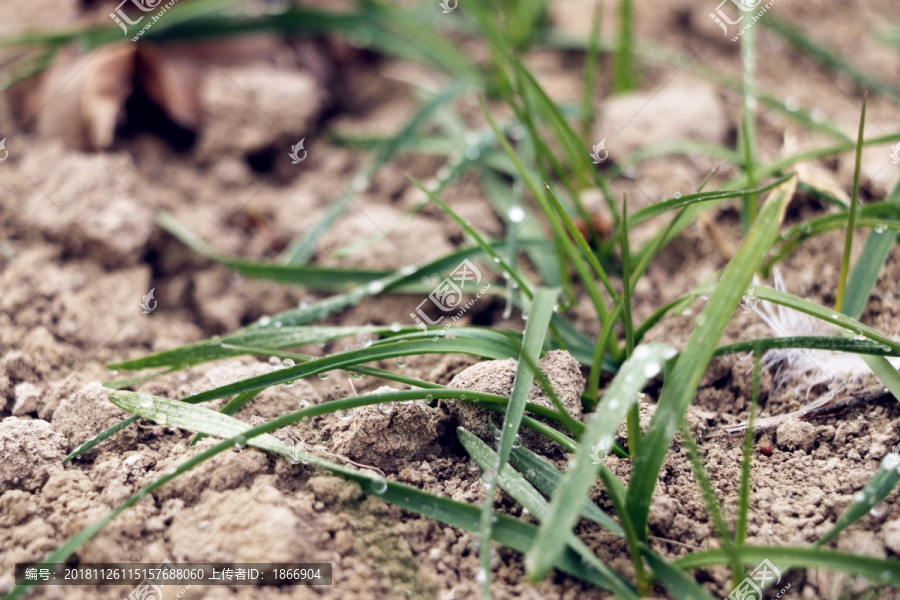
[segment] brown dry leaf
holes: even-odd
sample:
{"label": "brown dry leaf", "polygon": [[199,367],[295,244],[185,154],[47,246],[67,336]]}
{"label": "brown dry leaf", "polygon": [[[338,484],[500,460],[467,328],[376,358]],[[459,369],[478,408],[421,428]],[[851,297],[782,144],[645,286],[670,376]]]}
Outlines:
{"label": "brown dry leaf", "polygon": [[267,61],[287,46],[272,35],[200,44],[168,44],[163,47],[148,42],[128,43],[103,48],[94,54],[81,54],[72,46],[58,53],[55,63],[41,76],[37,85],[23,85],[20,91],[25,95],[23,123],[36,118],[38,132],[57,138],[76,148],[93,150],[109,148],[114,140],[116,128],[125,121],[125,103],[136,90],[142,90],[173,122],[189,130],[196,130],[202,118],[201,91],[204,75],[207,69],[241,65],[256,61]]}
{"label": "brown dry leaf", "polygon": [[25,102],[26,122],[36,117],[38,132],[60,139],[75,147],[95,149],[108,147],[112,141],[115,128],[121,118],[124,102],[132,92],[132,83],[135,64],[135,48],[132,44],[104,48],[91,55],[81,55],[72,46],[61,51],[53,65],[44,73],[39,82],[27,95]]}

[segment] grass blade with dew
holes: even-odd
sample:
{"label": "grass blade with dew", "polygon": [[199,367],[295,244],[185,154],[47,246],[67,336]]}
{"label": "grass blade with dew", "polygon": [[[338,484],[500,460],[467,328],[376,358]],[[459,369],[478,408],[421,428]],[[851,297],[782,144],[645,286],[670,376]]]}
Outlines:
{"label": "grass blade with dew", "polygon": [[[646,382],[660,373],[663,364],[676,355],[676,349],[656,342],[638,347],[621,368],[610,384],[600,403],[587,424],[587,429],[580,439],[578,448],[570,461],[556,492],[550,503],[549,511],[539,530],[537,544],[527,557],[526,569],[530,579],[536,581],[545,577],[564,549],[566,537],[572,530],[595,478],[600,454],[608,452],[620,423],[637,399]],[[633,546],[633,554],[637,552],[636,561],[640,564],[639,550]],[[634,544],[638,540],[628,540]]]}
{"label": "grass blade with dew", "polygon": [[409,340],[373,345],[367,348],[342,352],[276,371],[242,380],[190,396],[183,400],[189,403],[197,403],[283,384],[314,375],[355,366],[362,363],[398,357],[422,354],[438,354],[459,353],[493,359],[511,358],[509,349],[498,345],[495,340],[455,339]]}
{"label": "grass blade with dew", "polygon": [[526,325],[522,343],[521,355],[530,357],[530,361],[519,359],[512,390],[503,421],[496,465],[484,474],[486,489],[486,497],[482,507],[480,537],[483,542],[479,549],[482,568],[485,576],[482,585],[483,597],[487,600],[491,597],[490,586],[491,578],[491,548],[487,540],[491,539],[491,519],[497,486],[498,476],[505,466],[514,443],[525,409],[525,405],[533,387],[534,375],[533,367],[540,355],[549,327],[551,317],[559,295],[559,289],[538,288],[534,296],[530,315]]}
{"label": "grass blade with dew", "polygon": [[[503,468],[498,476],[497,483],[499,487],[535,517],[539,520],[548,503],[545,498],[518,472],[512,468]],[[617,598],[627,598],[637,600],[637,595],[619,576],[600,560],[571,532],[566,544],[582,557],[584,561],[598,571],[608,581],[603,587],[617,594]],[[497,455],[491,448],[475,435],[460,426],[457,430],[457,435],[465,450],[485,473],[497,465]]]}
{"label": "grass blade with dew", "polygon": [[894,489],[900,481],[900,457],[895,451],[886,455],[882,461],[877,472],[862,489],[854,494],[852,502],[838,518],[832,528],[815,543],[814,547],[820,547],[832,540],[845,529],[874,510],[877,504],[885,499]]}
{"label": "grass blade with dew", "polygon": [[852,243],[856,225],[857,208],[859,201],[859,188],[861,168],[862,145],[864,136],[868,91],[864,96],[859,125],[855,161],[855,166],[853,186],[853,192],[849,208],[844,249],[842,258],[840,274],[835,303],[835,311],[842,312],[847,280],[849,274]]}
{"label": "grass blade with dew", "polygon": [[717,342],[751,282],[754,274],[761,265],[776,236],[788,202],[797,186],[795,177],[773,190],[749,231],[736,255],[726,267],[704,310],[696,319],[696,326],[664,385],[656,413],[642,441],[640,451],[634,462],[634,470],[628,489],[629,512],[642,540],[645,536],[650,503],[655,489],[658,475],[666,454],[714,353]]}
{"label": "grass blade with dew", "polygon": [[513,269],[491,244],[486,241],[471,225],[468,221],[463,219],[447,204],[437,196],[427,189],[416,179],[411,178],[412,182],[421,190],[427,194],[432,201],[475,241],[478,246],[513,280],[517,283],[524,294],[529,298],[533,297],[532,285],[521,276],[517,270]]}
{"label": "grass blade with dew", "polygon": [[754,294],[758,299],[767,301],[793,309],[838,326],[857,336],[862,336],[882,345],[882,349],[885,354],[900,352],[900,343],[870,327],[848,316],[833,311],[807,300],[786,292],[762,286],[754,286]]}
{"label": "grass blade with dew", "polygon": [[[528,449],[521,446],[512,450],[510,457],[510,464],[525,476],[527,480],[546,496],[553,497],[563,476],[563,472],[559,470],[550,462]],[[619,536],[624,536],[624,531],[615,521],[587,497],[580,510],[581,516],[598,524],[608,529]]]}
{"label": "grass blade with dew", "polygon": [[755,340],[735,343],[718,347],[715,352],[714,356],[752,352],[758,347],[763,351],[774,349],[811,349],[879,356],[900,356],[900,350],[892,349],[870,340],[859,340],[841,337],[813,336],[793,336],[791,337],[763,338]]}
{"label": "grass blade with dew", "polygon": [[[185,429],[218,437],[225,432],[216,426],[223,418],[234,422],[224,428],[241,428],[241,432],[197,454],[141,489],[130,497],[121,505],[71,538],[56,550],[45,557],[43,564],[66,562],[73,554],[120,514],[175,478],[220,453],[240,445],[265,446],[273,452],[292,458],[291,448],[271,436],[265,437],[261,443],[256,438],[301,420],[332,412],[334,406],[352,405],[360,398],[351,398],[318,405],[288,414],[252,428],[240,421],[205,408],[185,405],[178,401],[132,392],[115,392],[115,404],[138,417],[152,418],[161,414],[164,423],[173,426],[182,422]],[[307,461],[359,483],[369,491],[378,491],[383,483],[386,488],[378,496],[384,500],[455,527],[474,532],[478,530],[479,508],[421,491],[417,488],[389,481],[326,460],[310,454]],[[536,533],[535,526],[498,513],[493,533],[495,541],[520,552],[527,552],[533,543]],[[585,567],[577,555],[569,551],[557,566],[561,570],[596,585],[603,585],[595,571]],[[32,585],[18,583],[3,599],[16,600],[28,592]],[[369,399],[379,395],[383,401],[405,400],[410,398],[411,392],[401,392],[393,394],[371,395]],[[211,428],[202,431],[196,428],[197,424],[209,424]],[[460,390],[447,390],[448,394],[458,399]],[[425,390],[411,393],[422,396]]]}
{"label": "grass blade with dew", "polygon": [[[881,585],[900,585],[900,561],[893,559],[880,559],[847,552],[841,552],[816,548],[784,546],[743,546],[734,549],[745,566],[755,566],[764,560],[768,560],[776,565],[783,574],[788,569],[797,567],[818,568],[844,572],[863,577]],[[682,569],[702,568],[724,564],[731,560],[722,548],[691,553],[672,561],[673,565]]]}

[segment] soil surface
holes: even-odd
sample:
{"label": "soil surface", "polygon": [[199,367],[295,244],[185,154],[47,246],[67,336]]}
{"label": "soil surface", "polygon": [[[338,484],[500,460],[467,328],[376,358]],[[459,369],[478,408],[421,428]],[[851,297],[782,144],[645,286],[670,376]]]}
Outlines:
{"label": "soil surface", "polygon": [[[14,563],[39,560],[157,477],[213,443],[210,439],[189,448],[190,433],[140,421],[68,465],[60,460],[84,441],[127,416],[108,401],[106,364],[226,333],[268,314],[317,299],[321,294],[242,278],[190,251],[155,225],[156,211],[167,210],[220,252],[273,260],[299,233],[313,227],[371,157],[366,151],[337,144],[329,134],[368,135],[393,133],[412,116],[418,102],[406,82],[439,87],[446,80],[419,65],[377,57],[360,48],[321,40],[296,43],[261,37],[243,54],[240,44],[175,49],[167,59],[152,47],[143,59],[193,87],[149,87],[165,97],[170,116],[145,111],[139,92],[127,92],[126,117],[110,140],[109,112],[96,97],[115,103],[117,82],[131,81],[118,56],[63,57],[43,79],[0,97],[0,128],[10,155],[0,166],[0,242],[15,254],[0,260],[0,593],[11,585]],[[404,511],[308,465],[292,465],[254,449],[234,449],[206,462],[126,511],[77,553],[81,562],[331,562],[332,586],[167,589],[165,598],[411,598],[479,598],[478,555],[472,535]],[[900,407],[871,374],[852,372],[846,382],[822,367],[835,358],[811,353],[807,359],[829,376],[774,366],[762,374],[761,417],[785,415],[829,393],[869,396],[869,402],[814,420],[788,419],[756,436],[749,544],[809,544],[824,533],[900,440]],[[690,61],[675,66],[646,65],[640,92],[614,98],[608,95],[610,62],[602,60],[596,101],[600,117],[592,138],[605,138],[612,162],[635,150],[679,140],[734,144],[739,116],[738,95],[695,76],[687,63],[711,65],[736,80],[740,77],[739,47],[723,37],[708,15],[716,6],[671,0],[637,4],[638,37],[676,49]],[[390,478],[469,503],[484,498],[479,472],[456,440],[455,427],[464,422],[490,439],[479,412],[438,401],[317,418],[284,431],[326,457],[379,470]],[[314,260],[318,264],[394,269],[440,257],[463,243],[461,231],[434,207],[406,216],[421,198],[406,176],[428,181],[444,164],[433,156],[405,155],[384,168],[319,243]],[[747,419],[753,358],[743,355],[714,359],[688,415],[729,520],[736,514],[742,438],[724,430]],[[634,310],[636,320],[716,275],[740,240],[736,204],[727,203],[705,215],[666,249],[637,287]],[[892,2],[784,2],[772,9],[861,68],[893,81],[900,72],[900,55],[871,36],[887,22],[900,23],[900,7]],[[820,68],[769,29],[760,32],[759,78],[763,90],[826,118],[854,137],[862,92],[844,78]],[[649,521],[655,549],[669,558],[718,544],[681,441],[676,441],[663,467]],[[648,160],[611,185],[638,207],[696,189],[718,162],[707,158],[668,155]],[[790,293],[833,306],[844,233],[834,231],[801,246],[778,269]],[[514,361],[481,363],[464,356],[426,356],[377,366],[455,387],[506,394],[513,383]],[[376,390],[380,382],[339,373],[264,391],[236,417],[254,423],[322,401]],[[535,587],[525,582],[521,555],[495,548],[495,599],[608,598],[608,594],[558,573]],[[137,390],[175,399],[275,369],[266,359],[244,358],[219,361],[143,383]],[[0,6],[0,34],[106,18],[102,3],[9,1]],[[900,557],[900,512],[896,493],[837,540],[836,548],[879,557]],[[853,577],[811,569],[788,573],[789,598],[900,598],[899,593]],[[541,50],[525,56],[531,70],[558,102],[579,102],[583,61],[579,53]],[[832,143],[767,109],[758,118],[761,161]],[[895,245],[862,320],[890,336],[900,336],[900,250]],[[377,297],[327,320],[330,324],[407,324],[419,298]],[[505,232],[476,178],[450,184],[442,198],[491,235]],[[863,153],[863,200],[881,199],[900,179],[884,145]],[[559,396],[576,408],[585,376],[567,353],[554,353],[542,362]],[[853,156],[800,164],[802,176],[846,196],[852,182]],[[631,574],[624,541],[584,521],[577,532],[613,569]],[[593,1],[554,1],[550,20],[567,35],[585,37]],[[646,338],[683,347],[703,299],[689,309],[661,321]],[[875,94],[869,98],[867,132],[875,137],[900,130],[896,106]],[[479,301],[461,320],[523,330],[521,314],[504,318],[502,299]],[[737,312],[721,343],[774,335],[757,311]],[[39,587],[33,598],[121,599],[130,588]],[[696,572],[715,597],[727,597],[730,580],[725,568]],[[830,209],[800,193],[787,211],[789,223]],[[592,336],[600,329],[585,297],[568,313]],[[385,230],[390,235],[366,249],[338,258],[335,251]],[[566,452],[525,435],[523,441],[564,466]],[[484,125],[475,97],[464,97],[458,107],[478,127]],[[307,159],[292,165],[287,151],[303,137]],[[660,391],[658,382],[648,388],[642,409],[648,418]],[[606,464],[627,481],[630,463],[611,455]],[[321,355],[359,342],[352,340],[300,350]],[[617,11],[607,2],[604,31],[615,32]],[[534,521],[504,495],[498,508]],[[152,288],[156,308],[145,315],[140,303]],[[664,216],[635,233],[637,239],[665,224]],[[608,512],[612,505],[599,487],[594,499]],[[738,174],[723,168],[716,181]],[[531,400],[549,403],[538,389]]]}

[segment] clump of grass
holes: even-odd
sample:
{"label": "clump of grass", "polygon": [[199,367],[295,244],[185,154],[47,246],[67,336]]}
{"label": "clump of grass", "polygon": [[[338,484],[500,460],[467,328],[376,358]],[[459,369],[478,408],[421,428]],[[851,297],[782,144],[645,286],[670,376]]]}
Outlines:
{"label": "clump of grass", "polygon": [[[422,24],[383,3],[365,2],[345,14],[297,6],[275,16],[212,15],[199,10],[151,31],[162,40],[276,29],[290,35],[371,33],[375,50],[396,51],[453,75],[459,85],[430,98],[398,135],[368,141],[376,156],[362,175],[369,180],[401,152],[430,150],[448,159],[464,154],[470,144],[452,135],[469,127],[453,102],[465,93],[481,95],[489,128],[479,132],[478,159],[454,162],[445,183],[474,172],[491,190],[492,201],[510,228],[509,208],[536,215],[550,227],[531,227],[527,238],[512,234],[495,241],[458,216],[437,191],[423,188],[427,198],[461,227],[467,241],[463,248],[425,264],[390,272],[309,265],[319,235],[333,225],[343,207],[333,208],[314,231],[299,237],[276,262],[259,262],[220,253],[169,215],[160,215],[159,224],[197,252],[246,276],[333,294],[317,302],[279,313],[223,337],[109,365],[114,369],[152,372],[113,382],[112,402],[133,416],[77,448],[67,460],[74,459],[141,418],[224,440],[163,475],[50,555],[48,562],[63,562],[119,514],[183,473],[237,444],[295,459],[293,450],[269,434],[302,419],[387,402],[434,399],[473,403],[502,415],[500,442],[496,452],[464,429],[458,432],[462,445],[482,469],[490,491],[482,506],[458,502],[308,453],[308,464],[359,482],[365,491],[403,508],[480,535],[484,598],[491,597],[490,541],[525,554],[528,577],[536,582],[558,569],[629,600],[650,594],[659,583],[675,598],[710,598],[690,573],[695,568],[727,564],[738,581],[744,568],[768,559],[791,568],[822,567],[868,577],[887,584],[900,584],[900,567],[893,561],[851,555],[821,548],[755,547],[745,545],[750,499],[752,428],[745,437],[737,520],[731,532],[701,461],[702,449],[684,427],[684,417],[713,356],[753,350],[755,357],[751,423],[758,398],[761,353],[770,348],[842,350],[858,353],[894,393],[900,395],[900,377],[885,357],[900,355],[899,343],[857,321],[879,271],[861,261],[849,278],[861,284],[842,295],[842,315],[776,288],[753,287],[756,298],[862,338],[800,325],[789,335],[719,346],[719,340],[755,276],[777,264],[804,240],[835,228],[867,226],[897,227],[897,200],[858,208],[856,198],[848,210],[781,231],[782,218],[799,182],[787,170],[798,161],[860,149],[879,140],[847,142],[757,165],[753,131],[756,90],[754,78],[744,87],[741,150],[681,145],[667,151],[705,151],[738,164],[746,173],[709,191],[700,191],[633,212],[612,197],[603,175],[593,168],[580,133],[508,47],[524,52],[540,37],[544,5],[539,2],[517,3],[511,28],[479,2],[463,7],[490,53],[491,83],[447,37],[429,29],[428,43],[398,44]],[[431,339],[436,333],[413,326],[327,326],[316,323],[379,294],[422,296],[430,291],[421,276],[450,271],[464,259],[479,259],[507,283],[491,291],[530,318],[522,331],[486,327],[455,327],[453,338]],[[702,211],[728,199],[744,199],[745,234],[740,248],[715,282],[660,307],[646,320],[635,323],[631,295],[654,259]],[[666,453],[680,429],[723,549],[692,552],[672,562],[652,551],[648,538],[648,511]],[[231,416],[267,388],[339,369],[400,383],[416,389],[335,399],[250,427]],[[455,389],[366,365],[372,361],[423,354],[463,353],[486,359],[517,358],[517,380],[509,397]],[[179,401],[125,390],[144,380],[224,357],[243,355],[289,357],[295,365],[199,393]],[[553,395],[536,363],[543,350],[565,348],[590,371],[583,404],[593,411],[584,424],[574,421],[556,402],[553,410],[526,402],[534,379]],[[635,574],[631,579],[611,569],[574,534],[574,527],[582,516],[625,538]],[[611,239],[594,247],[579,232],[573,218],[585,215],[577,191],[582,184],[600,187],[616,220]],[[710,294],[684,349],[643,341],[644,335],[661,319],[706,294]],[[885,464],[817,546],[830,541],[894,488],[900,476],[895,464]],[[613,85],[619,91],[635,87],[633,5],[623,0]],[[573,453],[564,471],[513,443],[521,426],[533,429]],[[622,420],[627,420],[632,471],[627,486],[595,456],[614,449],[612,440]],[[348,338],[362,333],[377,337],[370,346],[318,358],[290,352],[291,348]],[[636,399],[648,381],[663,377],[659,407],[645,433],[637,428]],[[595,338],[578,329],[564,304],[586,293],[601,331]],[[676,216],[642,248],[632,248],[632,227],[674,210]],[[537,525],[496,512],[493,495],[499,487],[540,521]],[[88,31],[77,34],[34,36],[28,42],[48,46],[83,38],[100,45],[106,34]],[[894,236],[872,236],[863,255],[883,265]],[[615,508],[615,520],[590,502],[589,491],[599,480]],[[596,20],[587,63],[592,64],[601,48]],[[488,101],[504,104],[511,116],[499,123]],[[232,398],[221,411],[212,411],[201,404],[217,398]],[[745,35],[744,68],[753,61],[753,38]],[[27,592],[28,585],[20,582],[6,597],[11,600]],[[797,122],[818,131],[829,128],[800,117]],[[583,101],[583,126],[589,126],[592,113]],[[433,120],[439,134],[421,132]],[[507,132],[524,131],[512,144]],[[841,282],[847,281],[849,265],[845,260]],[[531,259],[536,275],[521,263]],[[535,417],[555,421],[558,430]]]}

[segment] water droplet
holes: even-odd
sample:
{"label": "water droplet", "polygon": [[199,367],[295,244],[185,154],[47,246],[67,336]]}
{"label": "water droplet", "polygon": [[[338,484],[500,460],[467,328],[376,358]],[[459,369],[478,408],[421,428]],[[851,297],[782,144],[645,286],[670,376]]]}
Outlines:
{"label": "water droplet", "polygon": [[397,366],[402,368],[407,366],[408,363],[406,357],[397,357],[395,361],[397,365]]}
{"label": "water droplet", "polygon": [[269,325],[271,321],[271,317],[265,315],[260,318],[258,322],[260,326],[267,326]]}
{"label": "water droplet", "polygon": [[676,191],[674,194],[674,198],[679,199],[677,198],[681,198],[682,195],[680,191]]}
{"label": "water droplet", "polygon": [[280,360],[277,356],[271,356],[268,360],[269,364],[275,366],[279,365],[281,361]]}
{"label": "water droplet", "polygon": [[498,441],[500,440],[502,436],[502,432],[498,430],[493,431],[493,435],[494,439]]}
{"label": "water droplet", "polygon": [[383,413],[388,414],[394,411],[394,402],[387,402],[379,404],[379,410]]}
{"label": "water droplet", "polygon": [[496,257],[496,256],[492,259],[494,263],[500,263],[501,261],[500,257]]}
{"label": "water droplet", "polygon": [[239,449],[243,449],[247,446],[247,442],[245,438],[242,436],[236,439],[238,440],[235,443],[235,448]]}
{"label": "water droplet", "polygon": [[157,415],[156,420],[159,425],[166,425],[168,421],[168,415],[164,413]]}
{"label": "water droplet", "polygon": [[360,380],[364,379],[366,375],[362,373],[354,371],[350,373],[351,377],[355,380]]}
{"label": "water droplet", "polygon": [[114,376],[118,375],[119,371],[117,370],[109,370],[110,374],[113,376]]}
{"label": "water droplet", "polygon": [[402,327],[398,322],[393,322],[390,326],[389,328],[391,332],[396,332],[394,333],[401,331]]}
{"label": "water droplet", "polygon": [[371,281],[366,287],[367,291],[371,294],[378,294],[384,290],[384,284],[380,281]]}
{"label": "water droplet", "polygon": [[512,448],[517,448],[521,447],[522,444],[520,435],[516,434],[513,440],[512,444]]}
{"label": "water droplet", "polygon": [[377,478],[371,481],[370,486],[371,491],[377,495],[383,494],[387,489],[387,482],[382,478]]}
{"label": "water droplet", "polygon": [[880,518],[887,514],[888,510],[887,505],[883,502],[879,502],[869,510],[870,514],[871,515],[876,518]]}
{"label": "water droplet", "polygon": [[864,492],[860,491],[854,494],[853,499],[856,502],[863,502],[866,500],[866,496]]}
{"label": "water droplet", "polygon": [[874,232],[878,234],[881,234],[885,232],[886,228],[884,225],[878,225],[874,228]]}
{"label": "water droplet", "polygon": [[140,406],[144,408],[148,408],[152,406],[154,401],[151,397],[146,397],[140,402]]}
{"label": "water droplet", "polygon": [[710,294],[706,293],[705,293],[700,296],[701,300],[706,301],[710,298]]}
{"label": "water droplet", "polygon": [[280,320],[277,320],[273,322],[272,325],[274,328],[281,328],[283,324],[282,323]]}
{"label": "water droplet", "polygon": [[430,402],[434,399],[432,394],[427,394],[425,398],[425,402]]}
{"label": "water droplet", "polygon": [[661,368],[659,364],[654,362],[645,364],[643,371],[645,377],[651,378],[656,376],[660,372]]}
{"label": "water droplet", "polygon": [[473,161],[478,159],[480,157],[481,153],[480,149],[476,146],[470,146],[466,148],[465,153],[466,158]]}
{"label": "water droplet", "polygon": [[483,570],[479,570],[475,578],[478,583],[484,583],[486,580],[486,575],[484,571]]}
{"label": "water droplet", "polygon": [[334,411],[337,417],[342,420],[347,420],[353,417],[354,411],[353,407],[345,410],[340,410]]}
{"label": "water droplet", "polygon": [[281,363],[283,367],[291,367],[295,364],[293,360],[289,358],[285,358]]}
{"label": "water droplet", "polygon": [[508,217],[511,222],[516,223],[522,222],[525,218],[525,214],[524,209],[520,206],[512,206],[508,211]]}
{"label": "water droplet", "polygon": [[677,355],[677,350],[672,347],[667,347],[662,350],[661,354],[664,359],[668,360],[672,358]]}
{"label": "water droplet", "polygon": [[321,372],[323,373],[319,373],[318,376],[321,380],[324,380],[328,378],[329,374],[326,372]]}
{"label": "water droplet", "polygon": [[466,394],[462,394],[459,399],[465,401],[467,398]]}
{"label": "water droplet", "polygon": [[285,386],[288,387],[292,387],[294,383],[294,380],[290,380],[290,381],[285,382]]}

